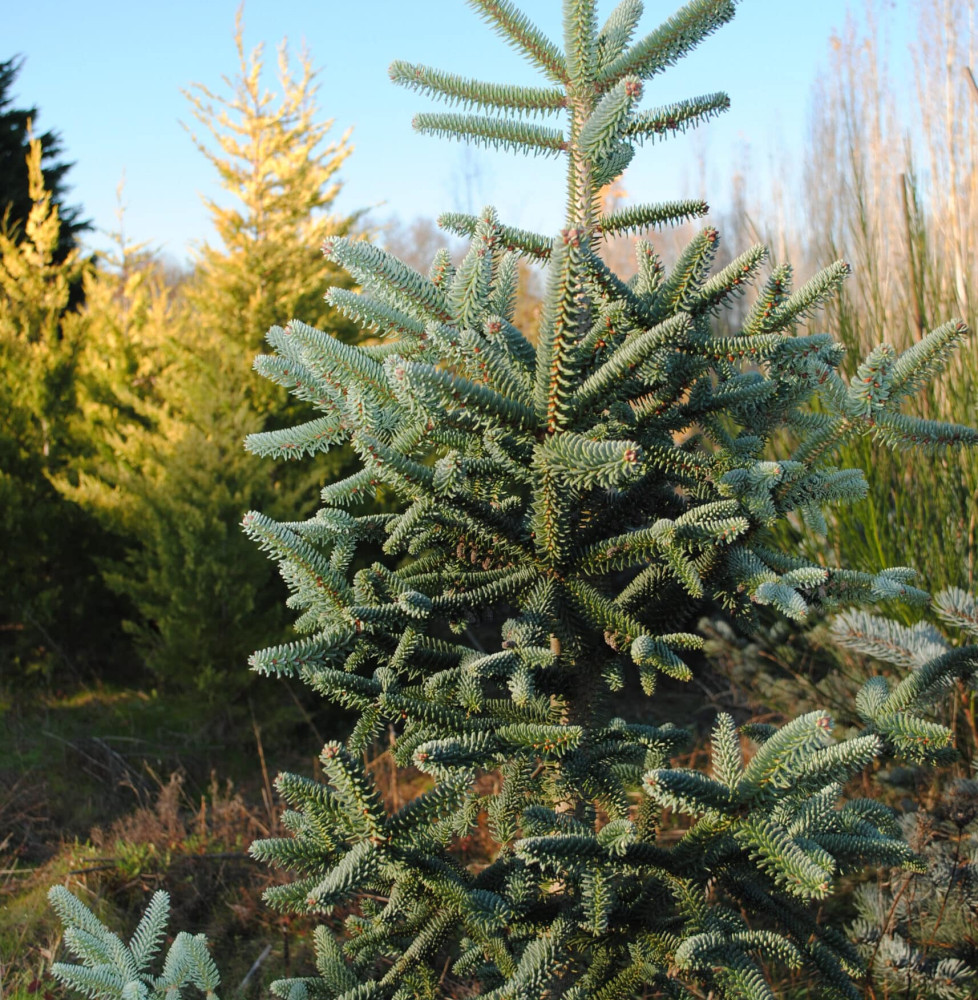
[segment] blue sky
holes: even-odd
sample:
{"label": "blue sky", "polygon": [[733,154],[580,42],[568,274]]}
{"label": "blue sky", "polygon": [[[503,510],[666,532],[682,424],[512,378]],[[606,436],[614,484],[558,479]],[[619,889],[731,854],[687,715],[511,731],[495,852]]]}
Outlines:
{"label": "blue sky", "polygon": [[[168,4],[91,0],[84,4],[62,0],[0,0],[5,39],[0,59],[20,52],[27,60],[15,87],[18,106],[39,105],[39,126],[59,130],[73,167],[71,202],[80,202],[99,230],[113,229],[117,185],[125,170],[128,236],[151,243],[179,261],[187,258],[192,243],[210,238],[210,226],[198,193],[217,194],[216,176],[179,123],[192,121],[181,89],[198,80],[215,90],[236,68],[232,32],[238,0],[173,0]],[[511,224],[553,232],[561,221],[563,181],[559,162],[482,151],[466,156],[461,145],[413,134],[411,115],[432,106],[426,99],[389,83],[386,67],[397,57],[491,80],[536,82],[536,75],[460,0],[248,0],[244,11],[246,48],[265,41],[269,57],[284,35],[296,50],[304,41],[320,68],[322,116],[335,118],[335,135],[352,125],[355,151],[344,167],[341,209],[373,208],[373,217],[429,215],[493,203]],[[763,172],[773,150],[800,156],[814,78],[826,64],[830,34],[844,25],[847,0],[742,0],[737,17],[676,68],[655,78],[646,89],[645,107],[722,89],[731,94],[732,111],[695,134],[640,151],[624,182],[632,199],[655,200],[703,195],[698,159],[706,158],[708,181],[723,181],[742,161],[746,144]],[[520,6],[556,39],[560,37],[560,0],[525,0]],[[649,31],[679,6],[668,0],[647,0],[641,31]],[[88,242],[101,246],[105,238],[94,232]],[[610,0],[599,7],[602,17],[614,6]],[[909,29],[897,24],[898,38]]]}

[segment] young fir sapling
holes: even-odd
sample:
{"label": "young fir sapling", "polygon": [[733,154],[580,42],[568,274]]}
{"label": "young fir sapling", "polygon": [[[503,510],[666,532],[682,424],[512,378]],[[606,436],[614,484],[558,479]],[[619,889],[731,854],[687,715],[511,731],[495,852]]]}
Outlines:
{"label": "young fir sapling", "polygon": [[[976,995],[978,979],[978,780],[959,779],[934,803],[905,813],[900,819],[901,828],[922,862],[922,871],[895,871],[873,883],[858,886],[854,900],[858,916],[847,930],[867,966],[868,979],[878,1000],[910,996],[918,1000],[968,1000]],[[899,670],[912,670],[917,681],[916,703],[943,698],[955,677],[946,670],[948,661],[978,663],[978,599],[958,588],[948,588],[932,598],[932,610],[947,628],[941,631],[926,620],[909,627],[891,619],[854,610],[841,615],[833,623],[833,637],[846,648]],[[969,679],[952,686],[953,704],[961,715],[962,756],[973,761],[978,747],[975,725],[977,674],[973,670]],[[854,708],[865,719],[869,719],[890,685],[882,672],[865,684]],[[914,784],[915,768],[901,767],[888,777],[891,784]]]}
{"label": "young fir sapling", "polygon": [[[719,234],[706,227],[666,270],[649,242],[637,241],[637,274],[626,283],[601,261],[602,239],[703,216],[701,201],[637,205],[602,215],[598,191],[623,173],[638,146],[692,127],[728,107],[723,93],[640,111],[643,86],[734,16],[735,0],[696,0],[634,43],[642,3],[623,0],[599,30],[594,0],[564,0],[562,48],[506,0],[469,0],[490,26],[542,72],[541,87],[488,84],[397,61],[393,81],[461,106],[464,113],[418,115],[419,131],[567,160],[567,217],[555,239],[507,226],[494,213],[444,215],[441,224],[471,241],[457,269],[442,251],[424,276],[366,241],[330,238],[323,249],[363,290],[331,290],[330,302],[377,339],[364,347],[343,343],[296,320],[267,334],[274,352],[255,367],[319,411],[299,427],[252,435],[247,447],[270,458],[300,458],[349,442],[363,467],[322,490],[323,508],[309,521],[283,523],[250,512],[243,528],[280,563],[304,639],[254,654],[253,669],[297,678],[360,716],[346,745],[330,741],[321,753],[325,782],[287,773],[278,779],[293,837],[255,842],[253,855],[299,872],[296,882],[267,891],[270,905],[303,914],[345,915],[345,933],[316,932],[317,975],[273,984],[285,1000],[397,1000],[478,995],[493,1000],[609,1000],[621,997],[772,997],[761,962],[807,968],[824,996],[854,997],[862,960],[841,929],[819,921],[815,908],[843,874],[871,865],[915,865],[886,808],[867,800],[841,801],[844,782],[879,757],[942,761],[951,753],[951,734],[916,715],[914,677],[884,694],[859,734],[835,743],[828,714],[814,711],[779,728],[715,722],[710,774],[669,763],[688,735],[652,698],[659,675],[688,680],[700,637],[685,630],[703,599],[717,602],[748,628],[761,604],[803,621],[812,610],[895,598],[924,599],[905,568],[867,574],[809,563],[777,548],[769,527],[796,512],[817,530],[826,505],[853,502],[867,489],[861,472],[832,466],[833,449],[853,434],[873,433],[891,446],[975,444],[975,431],[900,413],[900,402],[941,370],[966,327],[948,322],[901,355],[879,346],[847,382],[839,372],[843,349],[827,334],[806,334],[801,322],[838,289],[849,268],[839,261],[793,291],[788,266],[775,266],[734,334],[715,331],[713,316],[759,278],[767,250],[757,245],[714,273]],[[361,762],[362,751],[390,724],[395,728],[394,761],[430,775],[430,790],[390,812]],[[511,324],[520,257],[544,263],[550,279],[537,340]],[[466,867],[452,848],[483,813],[497,848],[489,864]],[[649,700],[636,719],[613,716],[609,702],[635,672]],[[679,840],[657,834],[665,808],[688,817]],[[393,514],[361,506],[381,488],[401,501]],[[495,648],[482,649],[469,625],[499,622]],[[538,124],[545,115],[565,116],[563,127]],[[356,570],[380,546],[385,558]],[[956,660],[947,675],[974,669]],[[742,735],[756,744],[745,760]]]}

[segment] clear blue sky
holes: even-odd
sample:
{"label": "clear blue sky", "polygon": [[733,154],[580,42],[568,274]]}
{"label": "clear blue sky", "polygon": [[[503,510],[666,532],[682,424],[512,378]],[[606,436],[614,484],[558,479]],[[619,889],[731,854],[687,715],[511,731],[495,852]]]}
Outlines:
{"label": "clear blue sky", "polygon": [[[198,80],[213,89],[237,69],[231,33],[238,0],[174,0],[170,3],[99,0],[77,3],[66,0],[0,0],[4,58],[20,52],[27,60],[15,87],[18,106],[39,105],[39,126],[61,131],[68,158],[73,159],[71,203],[80,202],[99,230],[113,229],[116,186],[125,170],[128,236],[150,242],[178,260],[186,259],[191,243],[210,237],[208,218],[197,193],[217,194],[216,177],[179,123],[192,121],[181,89]],[[265,41],[270,57],[284,35],[295,49],[304,41],[321,71],[320,103],[325,117],[335,118],[335,135],[352,125],[355,151],[344,167],[343,210],[375,206],[374,217],[425,215],[492,202],[512,224],[552,231],[560,224],[563,181],[558,162],[481,151],[468,159],[479,175],[468,193],[462,179],[467,165],[461,145],[413,134],[411,115],[432,105],[422,97],[389,84],[386,69],[399,57],[489,80],[538,82],[535,74],[460,0],[247,0],[244,17],[246,48]],[[646,90],[645,107],[720,89],[730,93],[733,110],[698,133],[640,151],[624,182],[633,199],[653,200],[701,195],[697,158],[705,153],[711,178],[727,178],[749,142],[759,163],[775,148],[800,149],[805,131],[812,83],[826,63],[829,36],[844,25],[847,0],[742,0],[737,18],[674,69],[656,78]],[[555,38],[560,39],[560,0],[525,0],[520,6]],[[651,30],[680,4],[671,0],[647,0],[641,31]],[[95,247],[105,240],[94,232],[88,240]],[[897,25],[897,37],[907,37],[908,25]],[[606,0],[599,12],[605,16],[614,4]]]}

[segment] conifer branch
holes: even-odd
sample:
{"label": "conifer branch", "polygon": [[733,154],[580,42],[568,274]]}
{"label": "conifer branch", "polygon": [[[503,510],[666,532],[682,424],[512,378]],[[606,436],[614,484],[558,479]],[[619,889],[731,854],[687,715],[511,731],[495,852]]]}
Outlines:
{"label": "conifer branch", "polygon": [[889,386],[889,397],[895,399],[915,394],[920,388],[929,383],[944,370],[953,353],[960,343],[970,332],[966,324],[960,321],[952,321],[942,325],[899,355],[893,366]]}
{"label": "conifer branch", "polygon": [[389,304],[349,290],[333,287],[326,294],[327,301],[365,329],[375,331],[384,336],[394,333],[421,336],[426,332],[424,323]]}
{"label": "conifer branch", "polygon": [[357,503],[375,492],[375,488],[379,485],[379,481],[371,469],[363,469],[343,479],[338,480],[323,487],[320,495],[323,503],[331,505],[341,505]]}
{"label": "conifer branch", "polygon": [[643,456],[642,448],[634,441],[594,441],[579,435],[567,432],[544,441],[539,451],[540,461],[545,468],[559,475],[562,480],[579,489],[586,489],[596,486],[608,487],[619,486],[639,475]]}
{"label": "conifer branch", "polygon": [[500,421],[518,430],[534,430],[537,425],[537,417],[531,407],[519,401],[500,394],[486,387],[431,366],[413,362],[393,365],[392,377],[411,392],[411,398],[428,406],[439,406],[447,413],[465,412],[489,426],[498,426]]}
{"label": "conifer branch", "polygon": [[412,127],[420,133],[464,141],[470,140],[495,149],[507,149],[528,154],[555,155],[568,149],[563,131],[504,118],[469,115],[423,113],[415,116]]}
{"label": "conifer branch", "polygon": [[610,213],[599,220],[597,227],[598,231],[607,236],[614,236],[656,228],[666,225],[679,225],[709,213],[709,207],[704,201],[688,200],[656,204],[629,206]]}
{"label": "conifer branch", "polygon": [[715,93],[643,112],[635,116],[623,129],[624,136],[638,143],[659,139],[663,136],[678,133],[684,133],[690,128],[702,124],[729,109],[731,100],[725,93]]}
{"label": "conifer branch", "polygon": [[937,614],[945,623],[963,630],[970,636],[978,638],[978,600],[959,588],[953,587],[943,591],[934,598],[934,607]]}
{"label": "conifer branch", "polygon": [[308,670],[315,672],[320,667],[340,664],[349,652],[349,644],[353,637],[353,630],[346,629],[321,632],[307,639],[276,646],[255,652],[249,659],[249,667],[259,673],[268,675],[289,676]]}
{"label": "conifer branch", "polygon": [[428,67],[397,60],[390,65],[389,74],[393,82],[419,92],[468,107],[484,109],[508,109],[527,112],[552,112],[561,110],[566,104],[566,95],[562,89],[551,88],[520,87],[481,82],[442,72]]}
{"label": "conifer branch", "polygon": [[675,316],[639,334],[633,336],[617,347],[601,366],[585,379],[576,389],[570,401],[570,412],[576,414],[615,386],[622,386],[629,375],[637,369],[658,351],[667,347],[682,346],[685,334],[692,328],[688,314],[680,313]]}
{"label": "conifer branch", "polygon": [[583,268],[580,240],[582,234],[577,230],[565,230],[555,248],[551,263],[550,282],[539,334],[539,343],[536,350],[536,373],[534,402],[538,417],[546,422],[548,432],[555,432],[566,418],[567,402],[572,390],[572,379],[577,363],[574,348],[583,335],[583,321],[576,303],[576,287]]}
{"label": "conifer branch", "polygon": [[662,282],[656,293],[652,310],[653,316],[658,319],[663,319],[686,307],[687,297],[692,297],[703,283],[715,257],[718,248],[719,234],[714,228],[708,228],[692,240],[683,252],[670,273]]}
{"label": "conifer branch", "polygon": [[[506,250],[539,260],[550,260],[553,244],[552,238],[507,226],[501,224],[498,228],[498,241]],[[440,227],[461,236],[468,237],[473,236],[479,221],[478,216],[455,212],[448,212],[439,216],[437,221]]]}
{"label": "conifer branch", "polygon": [[559,49],[508,0],[468,0],[469,3],[498,34],[546,73],[554,82],[563,83],[567,75],[566,62]]}
{"label": "conifer branch", "polygon": [[349,240],[342,238],[332,238],[323,243],[323,252],[326,257],[345,268],[362,284],[367,287],[374,283],[378,283],[400,293],[409,301],[435,320],[446,321],[451,319],[441,292],[433,282],[415,272],[387,252],[362,241]]}
{"label": "conifer branch", "polygon": [[596,15],[593,4],[587,0],[563,0],[563,33],[568,82],[570,88],[582,88],[591,85],[595,67],[597,32]]}
{"label": "conifer branch", "polygon": [[632,108],[642,95],[642,85],[636,77],[629,77],[622,80],[602,97],[586,121],[578,137],[578,145],[585,157],[594,161],[599,161],[607,157],[619,142],[623,134],[629,133],[633,123],[631,116]]}
{"label": "conifer branch", "polygon": [[650,322],[652,318],[646,306],[631,290],[604,262],[598,255],[589,249],[584,249],[581,255],[587,269],[611,301],[616,301],[629,317],[639,323]]}
{"label": "conifer branch", "polygon": [[973,428],[962,425],[913,417],[898,413],[884,412],[876,414],[874,425],[874,432],[883,442],[895,449],[918,447],[930,451],[948,447],[971,446],[978,445],[978,432]]}
{"label": "conifer branch", "polygon": [[746,288],[768,256],[767,248],[762,245],[755,245],[706,281],[695,295],[690,297],[687,307],[690,313],[694,315],[709,311],[714,311],[733,296],[744,294]]}
{"label": "conifer branch", "polygon": [[433,483],[433,473],[430,468],[411,459],[396,449],[367,434],[360,432],[352,437],[353,446],[377,479],[387,483],[394,489],[412,498],[419,498],[423,496],[425,487],[430,488]]}
{"label": "conifer branch", "polygon": [[631,39],[643,12],[642,0],[621,0],[609,16],[597,37],[595,57],[596,65],[599,72],[620,56]]}
{"label": "conifer branch", "polygon": [[334,416],[319,418],[292,428],[252,434],[246,438],[245,445],[250,453],[263,457],[292,460],[298,459],[328,450],[331,446],[347,439],[349,433],[339,414]]}
{"label": "conifer branch", "polygon": [[797,321],[810,315],[830,297],[836,293],[851,272],[851,266],[845,261],[840,260],[819,272],[802,287],[771,309],[766,320],[762,325],[761,331],[784,330]]}
{"label": "conifer branch", "polygon": [[735,0],[691,0],[684,7],[655,30],[630,48],[601,71],[597,78],[598,85],[606,88],[612,86],[629,73],[646,79],[674,64],[722,25],[731,20],[735,13]]}

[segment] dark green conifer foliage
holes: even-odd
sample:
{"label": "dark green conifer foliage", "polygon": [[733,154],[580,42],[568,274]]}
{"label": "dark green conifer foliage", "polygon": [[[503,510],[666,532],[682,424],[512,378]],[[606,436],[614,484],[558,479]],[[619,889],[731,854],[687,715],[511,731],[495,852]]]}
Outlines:
{"label": "dark green conifer foliage", "polygon": [[[775,548],[768,528],[796,511],[817,526],[824,507],[863,496],[862,474],[832,466],[833,448],[852,435],[874,433],[889,443],[975,444],[978,433],[901,415],[899,398],[940,368],[964,325],[943,326],[899,359],[881,347],[848,383],[837,373],[842,351],[829,335],[804,335],[798,325],[838,288],[849,268],[837,262],[794,291],[786,267],[773,272],[736,335],[716,335],[711,316],[755,280],[766,252],[756,247],[713,274],[718,233],[705,228],[667,273],[644,242],[635,279],[625,283],[602,263],[601,234],[690,216],[696,203],[639,208],[602,220],[597,190],[625,170],[637,144],[681,130],[727,106],[722,94],[642,111],[642,86],[734,16],[733,0],[694,0],[649,35],[636,35],[642,3],[623,0],[600,28],[593,0],[564,0],[564,44],[551,41],[507,0],[469,0],[491,27],[543,72],[539,89],[486,84],[396,62],[394,80],[462,106],[461,113],[419,115],[420,130],[568,160],[567,222],[554,239],[504,226],[492,210],[446,220],[472,247],[457,269],[441,254],[424,276],[364,241],[328,239],[324,253],[353,276],[363,294],[333,293],[333,304],[381,338],[372,346],[349,346],[298,321],[268,333],[274,352],[255,367],[319,411],[302,426],[249,439],[257,454],[310,455],[350,441],[361,470],[323,489],[323,508],[308,521],[284,523],[250,512],[243,527],[281,566],[304,639],[254,654],[254,670],[297,677],[360,717],[346,746],[331,741],[322,751],[324,782],[286,773],[278,779],[293,837],[256,842],[252,853],[300,874],[267,896],[277,909],[346,918],[344,939],[319,929],[316,974],[273,986],[283,1000],[393,1000],[479,996],[493,1000],[773,997],[761,963],[807,968],[825,997],[856,997],[862,959],[841,930],[818,921],[816,908],[843,875],[868,865],[915,865],[886,810],[869,800],[842,801],[843,784],[873,761],[912,747],[915,761],[945,760],[952,734],[916,715],[913,691],[867,692],[890,700],[859,733],[836,742],[828,714],[816,710],[783,726],[738,730],[725,714],[715,722],[710,773],[671,766],[688,733],[656,707],[657,678],[691,678],[688,654],[702,639],[684,630],[700,600],[713,599],[748,626],[760,604],[799,620],[824,607],[925,596],[899,567],[871,575],[807,563]],[[395,762],[430,774],[431,789],[394,812],[383,802],[361,760],[362,752],[388,724],[396,727]],[[537,344],[511,324],[517,256],[547,260],[549,285]],[[488,864],[466,868],[452,847],[484,815],[498,848]],[[617,717],[607,705],[633,674],[649,698],[632,719]],[[381,487],[400,497],[397,512],[363,514],[357,506]],[[665,809],[687,817],[680,837],[659,835]],[[359,552],[380,545],[386,558],[354,572]],[[972,667],[949,660],[940,667],[948,677]],[[564,124],[540,125],[540,114],[564,114]]]}
{"label": "dark green conifer foliage", "polygon": [[[20,239],[33,203],[24,164],[28,154],[31,129],[37,127],[38,107],[15,108],[12,88],[24,61],[20,56],[0,61],[0,227],[15,239]],[[58,208],[61,222],[60,239],[56,259],[60,263],[76,245],[80,234],[91,228],[91,224],[81,218],[81,208],[63,203],[68,188],[66,176],[72,165],[59,159],[63,152],[61,137],[55,132],[48,130],[38,135],[42,150],[44,184]]]}

